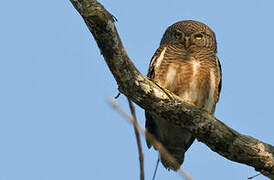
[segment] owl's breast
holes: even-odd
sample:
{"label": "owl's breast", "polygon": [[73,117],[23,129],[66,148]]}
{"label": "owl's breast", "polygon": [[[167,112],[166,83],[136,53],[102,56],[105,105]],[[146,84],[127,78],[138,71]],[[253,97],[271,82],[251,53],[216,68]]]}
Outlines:
{"label": "owl's breast", "polygon": [[155,81],[165,88],[179,96],[184,101],[195,105],[208,111],[209,112],[213,113],[215,108],[216,101],[218,100],[216,98],[217,88],[216,69],[204,62],[199,61],[192,57],[191,57],[186,61],[171,61],[163,60],[161,64],[158,72],[155,77]]}

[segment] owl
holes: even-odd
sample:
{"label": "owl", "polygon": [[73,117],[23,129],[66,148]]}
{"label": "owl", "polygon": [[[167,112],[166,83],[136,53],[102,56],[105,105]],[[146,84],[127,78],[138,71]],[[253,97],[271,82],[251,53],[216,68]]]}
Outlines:
{"label": "owl", "polygon": [[[160,43],[160,47],[156,51],[151,60],[147,76],[158,85],[168,90],[181,98],[182,101],[189,103],[207,111],[209,114],[214,114],[216,104],[219,100],[219,96],[221,89],[222,77],[221,67],[220,63],[216,55],[217,51],[217,46],[215,34],[208,26],[200,22],[189,20],[178,22],[168,27],[163,36]],[[181,165],[184,160],[184,155],[195,139],[195,137],[187,130],[172,124],[166,121],[155,118],[149,111],[145,111],[146,121],[146,132],[153,134],[158,141],[160,141],[167,150],[177,161]],[[161,161],[164,166],[169,169],[177,170],[180,167],[175,167],[161,156]],[[149,149],[152,145],[147,141]]]}

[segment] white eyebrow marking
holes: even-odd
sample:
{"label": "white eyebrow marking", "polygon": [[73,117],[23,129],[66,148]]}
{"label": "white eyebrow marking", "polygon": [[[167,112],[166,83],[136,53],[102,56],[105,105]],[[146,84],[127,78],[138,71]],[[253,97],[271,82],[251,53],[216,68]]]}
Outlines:
{"label": "white eyebrow marking", "polygon": [[155,60],[155,65],[155,69],[158,69],[161,64],[162,60],[164,59],[164,55],[166,51],[167,47],[165,47],[158,58],[156,60],[154,58],[153,61]]}

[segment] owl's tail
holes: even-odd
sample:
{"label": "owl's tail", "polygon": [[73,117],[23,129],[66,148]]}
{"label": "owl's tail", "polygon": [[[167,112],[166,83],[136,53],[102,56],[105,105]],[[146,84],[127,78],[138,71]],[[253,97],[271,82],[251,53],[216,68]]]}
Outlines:
{"label": "owl's tail", "polygon": [[164,145],[164,146],[166,149],[170,154],[171,155],[175,158],[178,164],[171,163],[169,159],[165,159],[165,156],[161,155],[160,158],[162,163],[165,168],[175,170],[173,171],[177,171],[180,167],[181,163],[182,164],[184,160],[184,155],[186,150],[183,148],[176,146],[170,146]]}
{"label": "owl's tail", "polygon": [[[170,162],[162,153],[160,157],[162,163],[167,169],[178,170],[183,162],[184,160],[185,153],[191,145],[193,142],[195,138],[190,132],[186,130],[182,130],[182,128],[169,123],[169,122],[165,121],[155,120],[151,115],[151,114],[146,111],[145,113],[146,117],[146,132],[148,132],[154,135],[157,140],[162,143],[162,144],[165,148],[176,160],[178,164]],[[147,140],[147,144],[149,148],[153,145]],[[158,150],[160,149],[155,148]]]}
{"label": "owl's tail", "polygon": [[[152,180],[155,180],[158,167],[160,159],[161,159],[161,161],[165,168],[170,169],[176,170],[175,171],[179,169],[181,164],[183,163],[181,162],[179,162],[177,157],[176,159],[177,163],[181,163],[178,165],[180,166],[174,167],[175,166],[171,164],[173,163],[169,163],[169,161],[164,159],[164,157],[161,157],[160,152],[159,153],[159,154],[155,169],[154,171]],[[182,160],[183,162],[184,158],[183,156]],[[174,155],[173,157],[175,158]],[[184,156],[184,152],[183,155]]]}

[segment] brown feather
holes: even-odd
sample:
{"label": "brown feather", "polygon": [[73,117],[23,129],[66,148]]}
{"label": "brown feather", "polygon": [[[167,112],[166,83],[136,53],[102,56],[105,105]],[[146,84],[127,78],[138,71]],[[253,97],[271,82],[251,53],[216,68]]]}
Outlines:
{"label": "brown feather", "polygon": [[[216,55],[217,49],[215,35],[206,25],[195,21],[182,21],[169,27],[162,38],[160,46],[157,50],[152,58],[147,76],[162,87],[167,89],[183,99],[182,100],[195,105],[206,110],[210,113],[214,113],[216,104],[219,98],[219,94],[221,89],[221,69],[219,61]],[[146,129],[156,137],[177,160],[181,165],[184,160],[184,154],[194,141],[194,136],[188,131],[169,123],[167,121],[156,119],[148,112],[146,112]],[[191,39],[191,45],[186,49],[183,40],[174,39],[173,34],[174,30],[178,31],[179,30],[191,37],[191,35],[197,32],[204,32],[206,40],[202,41],[196,41],[195,39]],[[161,158],[163,165],[167,168],[177,169],[166,160]],[[149,148],[151,146],[148,142]]]}

